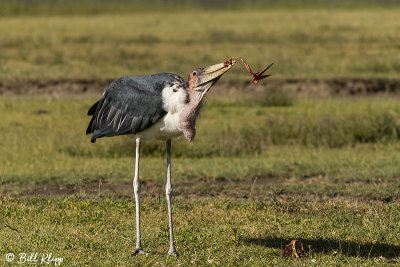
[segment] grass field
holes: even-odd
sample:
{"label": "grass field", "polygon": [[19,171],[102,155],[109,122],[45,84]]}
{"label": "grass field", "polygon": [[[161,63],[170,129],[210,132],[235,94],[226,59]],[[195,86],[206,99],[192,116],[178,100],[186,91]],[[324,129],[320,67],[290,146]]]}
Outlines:
{"label": "grass field", "polygon": [[[400,249],[398,229],[399,225],[399,203],[328,203],[318,203],[311,201],[299,201],[283,202],[268,198],[253,202],[238,200],[209,199],[203,200],[174,200],[175,228],[177,247],[180,257],[165,257],[168,246],[168,234],[166,202],[151,198],[144,198],[142,216],[144,247],[153,254],[146,256],[131,257],[135,244],[134,205],[131,199],[98,199],[90,200],[73,197],[68,199],[47,199],[41,198],[19,199],[1,199],[1,218],[18,231],[5,228],[0,233],[2,240],[8,240],[1,245],[4,252],[53,252],[55,257],[63,257],[63,265],[68,266],[94,265],[99,266],[120,265],[147,266],[206,265],[229,266],[269,266],[274,265],[285,266],[310,265],[325,266],[366,266],[387,265],[392,266],[397,262]],[[312,245],[310,256],[299,260],[286,259],[281,256],[282,248],[293,239],[301,239],[306,245]]]}
{"label": "grass field", "polygon": [[[173,158],[174,210],[177,248],[182,255],[177,258],[166,258],[168,235],[166,208],[164,197],[165,168],[164,149],[161,143],[146,143],[143,147],[143,157],[141,163],[143,229],[144,247],[154,255],[143,257],[131,257],[135,245],[134,210],[131,183],[132,179],[134,143],[131,137],[122,137],[99,140],[94,146],[83,133],[89,118],[83,116],[93,100],[80,98],[60,99],[43,97],[13,97],[0,100],[0,113],[3,119],[0,123],[3,139],[0,153],[5,160],[0,162],[2,195],[0,209],[2,228],[0,235],[2,242],[1,253],[3,263],[7,252],[52,252],[58,257],[64,257],[65,266],[85,264],[92,265],[126,264],[157,265],[272,265],[313,264],[310,260],[316,260],[316,265],[366,265],[398,263],[400,251],[399,232],[400,159],[399,108],[396,98],[314,99],[298,99],[288,106],[264,106],[265,101],[234,99],[210,99],[205,107],[198,125],[198,137],[192,145],[181,139],[173,143]],[[293,239],[299,239],[312,249],[310,255],[299,261],[282,258],[282,248]]]}
{"label": "grass field", "polygon": [[[187,182],[194,177],[200,178],[206,176],[214,179],[219,177],[253,179],[257,176],[269,176],[287,178],[294,176],[303,177],[321,176],[330,179],[334,176],[344,179],[372,179],[376,177],[395,178],[399,171],[397,151],[399,147],[400,135],[399,107],[397,98],[359,98],[355,99],[298,100],[293,106],[279,107],[271,107],[255,104],[250,101],[246,104],[238,100],[210,100],[205,107],[198,125],[198,138],[191,144],[182,139],[174,142],[172,153],[177,162],[175,170],[178,182]],[[90,99],[59,99],[42,97],[32,98],[3,98],[0,103],[0,109],[3,119],[0,123],[3,135],[3,145],[0,152],[7,160],[0,163],[5,188],[14,184],[31,182],[46,183],[79,183],[81,179],[96,181],[103,176],[110,178],[114,177],[126,182],[130,181],[132,175],[134,148],[133,138],[128,136],[122,137],[101,139],[94,145],[89,142],[89,137],[83,134],[89,119],[84,114],[94,101]],[[164,163],[156,164],[164,155],[165,151],[163,142],[149,142],[143,147],[142,155],[150,157],[149,161],[144,160],[142,174],[145,179],[161,182],[160,175],[164,167]],[[237,162],[241,160],[247,162],[242,166]],[[378,164],[386,164],[386,168],[380,168]],[[233,161],[225,161],[228,156]],[[226,166],[221,166],[221,162],[226,162]],[[341,176],[339,171],[345,171]]]}
{"label": "grass field", "polygon": [[[0,17],[0,35],[7,37],[0,39],[0,80],[2,84],[14,84],[34,80],[42,82],[69,80],[107,80],[126,75],[162,72],[174,72],[186,77],[190,71],[196,68],[224,61],[231,56],[243,56],[256,70],[271,62],[275,62],[272,72],[275,78],[289,79],[296,78],[326,78],[355,77],[372,78],[376,77],[397,78],[400,70],[399,36],[400,22],[398,18],[399,8],[386,9],[347,10],[313,9],[293,10],[281,9],[254,11],[230,11],[170,13],[146,13],[115,15],[81,16],[46,16]],[[248,81],[248,76],[244,69],[238,65],[229,74],[229,81]]]}
{"label": "grass field", "polygon": [[[205,266],[394,266],[400,264],[400,111],[398,88],[400,65],[400,25],[398,1],[291,1],[252,1],[260,10],[238,1],[172,1],[161,11],[159,1],[126,2],[122,0],[104,1],[101,9],[92,0],[24,1],[4,1],[0,2],[0,96],[0,174],[0,266],[16,266],[19,253],[47,254],[63,258],[62,266]],[[192,69],[224,61],[231,56],[243,56],[255,70],[273,61],[273,81],[265,80],[257,86],[243,86],[250,78],[239,64],[224,76],[208,97],[197,125],[197,136],[193,144],[181,139],[172,142],[173,219],[178,257],[168,257],[168,220],[164,189],[165,177],[165,146],[160,142],[143,143],[140,178],[142,185],[142,243],[150,256],[132,256],[135,246],[135,209],[132,185],[134,166],[134,140],[129,136],[99,139],[94,145],[84,133],[90,118],[85,115],[88,109],[100,96],[100,88],[81,94],[87,89],[121,76],[171,71],[185,77]],[[284,258],[281,251],[293,239],[303,241],[307,254],[303,259]],[[348,88],[362,95],[355,97],[340,97]],[[311,88],[301,89],[297,79],[308,81]],[[13,263],[6,263],[6,253],[16,254]],[[358,88],[360,81],[370,82],[367,89]],[[326,88],[334,78],[336,88],[330,91]]]}

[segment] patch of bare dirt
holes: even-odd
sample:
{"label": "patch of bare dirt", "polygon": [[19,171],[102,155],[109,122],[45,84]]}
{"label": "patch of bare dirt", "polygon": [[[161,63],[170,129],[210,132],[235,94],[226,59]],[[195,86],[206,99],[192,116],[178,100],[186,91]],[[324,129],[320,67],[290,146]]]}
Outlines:
{"label": "patch of bare dirt", "polygon": [[[182,199],[194,199],[214,197],[243,198],[258,198],[264,195],[260,190],[253,190],[254,187],[270,183],[284,183],[286,180],[282,178],[272,177],[257,177],[257,179],[251,180],[240,180],[236,181],[223,178],[218,178],[212,179],[204,178],[191,182],[177,183],[173,185],[174,189],[174,197]],[[100,180],[95,182],[90,182],[81,184],[61,185],[35,184],[32,189],[15,194],[10,193],[10,196],[24,197],[41,196],[52,197],[77,195],[90,197],[90,196],[113,197],[133,197],[133,188],[131,183],[127,184],[123,184],[111,183],[107,181]],[[153,181],[141,180],[141,196],[146,197],[161,198],[165,198],[165,185]]]}
{"label": "patch of bare dirt", "polygon": [[[341,202],[376,201],[387,203],[400,200],[397,196],[377,197],[373,195],[366,195],[362,196],[337,194],[311,193],[304,193],[284,190],[287,185],[299,184],[295,180],[284,178],[268,176],[261,176],[253,179],[243,180],[229,180],[222,177],[210,178],[204,177],[192,181],[173,184],[174,194],[174,198],[187,200],[216,198],[223,199],[235,199],[250,200],[254,201],[262,199],[273,199],[278,201],[289,202],[300,199],[303,201]],[[85,198],[134,198],[132,183],[118,183],[99,180],[91,182],[66,185],[60,185],[36,184],[32,186],[28,190],[16,192],[9,192],[2,195],[12,197],[33,197],[38,196],[51,198],[79,196]],[[141,180],[142,189],[141,193],[141,197],[163,199],[165,198],[165,184],[149,180]],[[272,189],[267,189],[269,184],[278,184],[282,190],[276,191]]]}
{"label": "patch of bare dirt", "polygon": [[270,79],[256,85],[252,84],[245,84],[217,85],[211,90],[210,95],[214,95],[216,97],[224,97],[228,96],[233,97],[244,96],[261,96],[267,90],[280,90],[288,92],[291,95],[302,97],[320,98],[327,97],[356,96],[391,95],[396,95],[400,94],[400,79],[359,79],[344,78],[340,79]]}
{"label": "patch of bare dirt", "polygon": [[[222,97],[244,95],[254,95],[261,94],[264,90],[273,89],[284,90],[300,97],[323,97],[340,96],[363,95],[390,94],[400,94],[400,79],[367,79],[342,78],[338,79],[269,79],[256,85],[245,83],[232,83],[234,84],[223,83],[217,84],[209,94],[215,97]],[[0,95],[6,96],[25,95],[34,95],[67,96],[97,96],[103,92],[108,86],[111,80],[104,80],[102,81],[60,81],[46,82],[34,81],[23,83],[17,83],[12,85],[0,84]]]}

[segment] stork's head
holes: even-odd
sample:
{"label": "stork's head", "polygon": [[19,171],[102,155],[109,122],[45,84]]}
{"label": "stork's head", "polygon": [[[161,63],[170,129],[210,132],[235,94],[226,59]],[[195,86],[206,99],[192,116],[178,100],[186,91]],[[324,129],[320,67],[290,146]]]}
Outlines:
{"label": "stork's head", "polygon": [[197,101],[200,102],[204,96],[213,85],[218,81],[220,77],[232,67],[235,63],[235,61],[231,61],[231,62],[227,64],[225,63],[221,63],[204,68],[199,68],[191,72],[189,78],[189,87],[195,95]]}

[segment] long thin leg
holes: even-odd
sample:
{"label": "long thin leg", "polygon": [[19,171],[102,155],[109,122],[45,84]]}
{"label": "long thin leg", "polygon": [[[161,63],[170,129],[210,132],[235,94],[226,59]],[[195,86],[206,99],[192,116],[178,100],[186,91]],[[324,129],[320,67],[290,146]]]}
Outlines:
{"label": "long thin leg", "polygon": [[173,228],[172,218],[171,201],[173,190],[172,191],[171,178],[171,160],[170,156],[171,150],[171,140],[166,141],[167,162],[167,175],[166,190],[166,194],[168,209],[169,222],[170,232],[170,248],[168,252],[168,255],[177,255],[177,253],[174,245]]}
{"label": "long thin leg", "polygon": [[143,251],[141,242],[140,221],[140,191],[141,189],[139,181],[139,169],[140,153],[140,149],[141,145],[140,138],[136,138],[136,148],[135,169],[135,176],[133,182],[134,193],[135,197],[136,217],[136,244],[135,255],[140,254],[147,254],[147,253]]}

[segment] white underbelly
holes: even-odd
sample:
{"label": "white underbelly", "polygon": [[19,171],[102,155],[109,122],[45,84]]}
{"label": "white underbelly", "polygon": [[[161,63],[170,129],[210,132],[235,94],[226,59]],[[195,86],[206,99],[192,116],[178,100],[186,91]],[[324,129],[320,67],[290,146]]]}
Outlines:
{"label": "white underbelly", "polygon": [[136,138],[147,139],[156,140],[154,139],[161,140],[166,140],[177,137],[182,135],[182,131],[179,120],[179,116],[180,112],[173,113],[168,113],[153,125],[145,130],[136,134],[135,136]]}

